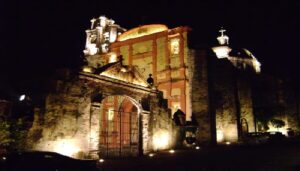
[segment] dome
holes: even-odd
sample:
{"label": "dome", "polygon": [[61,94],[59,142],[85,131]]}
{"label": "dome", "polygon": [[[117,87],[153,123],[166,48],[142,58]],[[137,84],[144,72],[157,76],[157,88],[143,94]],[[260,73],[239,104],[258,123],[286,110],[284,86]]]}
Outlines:
{"label": "dome", "polygon": [[117,40],[120,41],[124,41],[130,39],[136,38],[148,35],[156,33],[161,32],[168,30],[168,27],[166,25],[158,24],[151,24],[149,25],[145,25],[134,28],[127,31],[120,35]]}
{"label": "dome", "polygon": [[229,55],[229,56],[234,57],[245,59],[252,59],[254,57],[252,53],[248,50],[244,48],[233,48]]}

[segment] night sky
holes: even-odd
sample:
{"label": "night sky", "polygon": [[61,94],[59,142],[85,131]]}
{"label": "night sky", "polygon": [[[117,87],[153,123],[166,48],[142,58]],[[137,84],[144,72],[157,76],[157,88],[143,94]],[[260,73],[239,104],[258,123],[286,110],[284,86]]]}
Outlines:
{"label": "night sky", "polygon": [[146,1],[91,0],[77,1],[52,1],[12,0],[8,2],[0,2],[0,19],[1,23],[0,32],[0,55],[1,59],[0,74],[0,91],[7,95],[14,95],[39,89],[44,81],[53,73],[56,68],[67,67],[75,68],[79,66],[82,60],[85,38],[85,30],[90,27],[90,19],[104,15],[115,20],[117,24],[128,29],[145,24],[160,23],[165,24],[171,28],[184,25],[189,26],[193,29],[192,34],[193,44],[199,47],[206,48],[216,45],[216,38],[221,25],[225,28],[230,39],[230,47],[235,48],[247,48],[255,55],[262,64],[262,71],[286,77],[291,76],[296,78],[300,73],[299,60],[300,56],[298,52],[300,48],[300,0],[287,0],[245,1],[241,0],[229,1],[166,0],[156,1],[152,0]]}

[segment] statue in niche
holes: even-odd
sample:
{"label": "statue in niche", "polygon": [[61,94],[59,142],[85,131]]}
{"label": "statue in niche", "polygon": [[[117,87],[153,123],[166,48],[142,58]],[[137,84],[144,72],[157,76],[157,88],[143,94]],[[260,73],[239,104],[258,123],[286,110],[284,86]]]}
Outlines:
{"label": "statue in niche", "polygon": [[179,49],[180,51],[179,44],[179,40],[177,39],[175,39],[171,41],[171,53],[174,54],[179,54]]}

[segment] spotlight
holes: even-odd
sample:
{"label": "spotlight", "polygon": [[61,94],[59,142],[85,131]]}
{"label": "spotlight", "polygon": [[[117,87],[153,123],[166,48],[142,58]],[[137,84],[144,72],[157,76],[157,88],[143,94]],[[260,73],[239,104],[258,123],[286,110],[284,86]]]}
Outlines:
{"label": "spotlight", "polygon": [[169,149],[169,153],[173,154],[174,152],[175,154],[175,150],[171,149],[170,151]]}
{"label": "spotlight", "polygon": [[21,101],[25,100],[26,96],[27,95],[23,94],[19,97],[19,101]]}
{"label": "spotlight", "polygon": [[102,163],[104,162],[104,159],[99,159],[99,162]]}
{"label": "spotlight", "polygon": [[201,148],[198,146],[196,146],[195,149],[198,150]]}
{"label": "spotlight", "polygon": [[227,140],[226,145],[230,145],[232,143],[228,141]]}
{"label": "spotlight", "polygon": [[154,155],[154,153],[150,153],[149,156],[149,157],[153,157]]}

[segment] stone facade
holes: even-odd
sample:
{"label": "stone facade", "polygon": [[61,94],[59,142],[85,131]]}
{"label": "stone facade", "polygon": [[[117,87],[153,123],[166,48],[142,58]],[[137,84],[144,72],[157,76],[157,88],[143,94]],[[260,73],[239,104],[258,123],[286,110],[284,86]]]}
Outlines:
{"label": "stone facade", "polygon": [[194,51],[190,57],[191,62],[189,68],[193,74],[191,78],[192,86],[192,111],[199,125],[198,128],[197,135],[199,143],[214,143],[216,140],[218,143],[227,142],[237,142],[244,132],[254,132],[254,120],[252,106],[252,95],[251,78],[252,74],[238,70],[226,59],[218,59],[212,54],[206,53],[209,51],[202,50],[200,51]]}
{"label": "stone facade", "polygon": [[[247,133],[257,130],[257,118],[253,115],[257,112],[260,96],[255,86],[259,83],[254,79],[259,77],[260,63],[246,48],[236,53],[228,45],[229,37],[224,34],[225,30],[221,30],[221,36],[217,38],[221,45],[212,48],[215,54],[210,50],[197,50],[188,47],[189,27],[179,27],[171,29],[164,25],[158,24],[140,26],[125,32],[125,30],[104,17],[92,20],[92,27],[86,31],[87,35],[85,54],[86,64],[82,67],[82,71],[64,79],[56,80],[52,92],[48,94],[44,108],[36,110],[34,122],[29,134],[29,144],[34,149],[55,151],[69,155],[75,155],[80,158],[88,157],[92,158],[120,156],[135,156],[153,151],[171,148],[181,143],[174,140],[182,140],[180,133],[186,125],[175,126],[172,119],[175,112],[179,109],[185,114],[187,123],[191,121],[198,129],[194,132],[197,144],[210,144],[230,142],[237,142]],[[290,103],[299,97],[285,96],[290,91],[275,91],[282,92],[279,96],[286,110],[285,120],[288,126],[299,130],[299,115],[297,103]]]}
{"label": "stone facade", "polygon": [[110,53],[90,55],[86,57],[88,61],[88,66],[94,68],[100,65],[99,61],[102,61],[101,64],[110,63],[112,61],[118,56],[122,55],[123,63],[130,66],[136,66],[141,74],[143,78],[148,78],[148,74],[152,74],[156,86],[160,91],[164,92],[164,98],[168,99],[168,106],[174,113],[178,108],[187,113],[187,120],[190,120],[191,114],[190,98],[190,85],[188,77],[188,56],[189,50],[187,46],[187,33],[189,29],[186,27],[180,27],[172,29],[168,29],[165,25],[157,25],[155,24],[151,25],[147,25],[132,29],[120,35],[117,41],[110,44]]}
{"label": "stone facade", "polygon": [[[45,109],[36,112],[35,120],[33,126],[30,131],[29,138],[29,144],[34,149],[39,150],[56,151],[71,156],[81,158],[90,157],[94,158],[102,157],[125,156],[136,156],[154,150],[152,135],[161,129],[171,132],[172,122],[168,110],[162,105],[164,100],[158,91],[154,89],[106,77],[87,73],[81,73],[69,80],[56,80],[54,91],[49,94],[46,99]],[[114,143],[105,149],[101,148],[100,142],[105,138],[108,139],[108,137],[102,137],[100,132],[104,126],[103,124],[105,120],[101,119],[105,103],[102,101],[109,97],[116,97],[117,95],[123,99],[128,99],[137,110],[137,114],[138,120],[135,125],[137,129],[136,135],[137,143],[130,146],[131,150],[126,151],[124,146],[118,148],[119,152],[122,148],[123,152],[117,154],[112,150]],[[120,127],[112,127],[114,132],[120,131]],[[170,148],[172,139],[168,139],[170,143],[164,148]],[[119,139],[121,135],[114,136]],[[131,126],[130,122],[128,125]]]}

